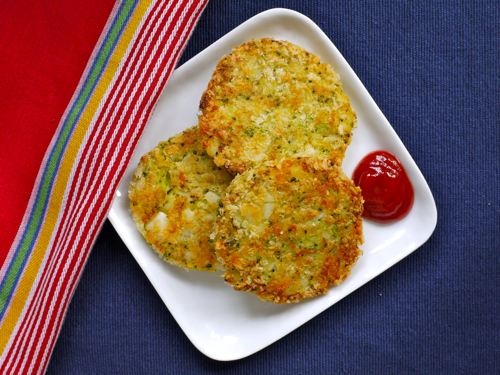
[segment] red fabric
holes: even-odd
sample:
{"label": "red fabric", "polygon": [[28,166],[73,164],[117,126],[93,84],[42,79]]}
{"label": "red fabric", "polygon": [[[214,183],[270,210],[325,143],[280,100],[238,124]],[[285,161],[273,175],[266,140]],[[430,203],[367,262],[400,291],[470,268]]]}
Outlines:
{"label": "red fabric", "polygon": [[[53,239],[47,246],[45,258],[30,292],[30,298],[26,303],[23,310],[18,312],[21,316],[2,356],[3,361],[0,365],[1,373],[44,373],[63,321],[65,313],[90,251],[109,209],[115,190],[164,87],[173,70],[201,13],[206,5],[207,0],[172,0],[156,2],[144,18],[146,27],[140,30],[138,40],[147,40],[149,43],[131,43],[125,56],[120,62],[120,70],[108,87],[110,95],[104,97],[95,116],[95,127],[88,131],[81,144],[73,148],[73,152],[80,151],[73,167],[73,172],[67,183],[64,200],[58,212],[59,220],[52,233]],[[74,74],[75,80],[59,112],[52,112],[55,120],[50,128],[50,136],[52,136],[81,76],[106,21],[106,16],[100,26],[78,72]],[[51,138],[47,137],[45,144],[36,146],[41,150],[38,160],[26,161],[34,171],[30,187],[24,199],[29,199],[37,172]],[[26,132],[27,126],[44,127],[44,123],[31,121],[37,120],[36,114],[30,113],[14,133]],[[44,57],[57,63],[63,56],[66,46],[57,53]],[[70,84],[60,80],[53,88],[58,91],[60,84],[68,88]],[[85,29],[73,34],[86,39]],[[65,9],[60,16],[66,19],[72,16]],[[37,110],[47,112],[42,102]],[[4,251],[3,257],[14,237],[13,235]],[[25,202],[20,210],[21,217],[26,206]],[[118,66],[116,60],[111,62],[109,66]],[[19,93],[18,101],[23,99],[23,94]],[[140,62],[137,56],[143,56],[144,60]],[[112,7],[112,3],[108,10],[108,17]],[[11,151],[17,146],[11,145]]]}
{"label": "red fabric", "polygon": [[19,227],[34,185],[39,168],[50,141],[71,98],[114,5],[115,0],[83,0],[61,1],[0,1],[0,191],[0,227],[2,231],[0,238],[0,266],[2,265]]}

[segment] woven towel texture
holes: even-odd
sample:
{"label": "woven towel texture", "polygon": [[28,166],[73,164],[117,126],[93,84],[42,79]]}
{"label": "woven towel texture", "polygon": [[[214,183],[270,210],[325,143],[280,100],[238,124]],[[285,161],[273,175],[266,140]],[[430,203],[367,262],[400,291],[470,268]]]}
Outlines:
{"label": "woven towel texture", "polygon": [[44,374],[75,289],[94,243],[104,222],[118,182],[168,80],[175,68],[190,36],[208,0],[121,0],[114,3],[79,1],[70,4],[64,1],[53,1],[48,4],[37,2],[1,2],[0,7],[0,96],[2,104],[0,108],[0,196],[3,208],[0,212],[2,233],[0,247],[0,374]]}
{"label": "woven towel texture", "polygon": [[74,297],[48,369],[48,374],[318,374],[498,374],[500,369],[500,205],[498,192],[500,169],[500,4],[496,1],[304,1],[239,1],[211,0],[202,16],[182,58],[181,64],[255,14],[274,7],[290,8],[307,15],[324,30],[363,82],[404,143],[430,185],[438,207],[438,225],[430,240],[411,255],[372,281],[281,340],[251,357],[228,363],[213,361],[197,351],[180,329],[110,224],[106,224],[97,241]]}

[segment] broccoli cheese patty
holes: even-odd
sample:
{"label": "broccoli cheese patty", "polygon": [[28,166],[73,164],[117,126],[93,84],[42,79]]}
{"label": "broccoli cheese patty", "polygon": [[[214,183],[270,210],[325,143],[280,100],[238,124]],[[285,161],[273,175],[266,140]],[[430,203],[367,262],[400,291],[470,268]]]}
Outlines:
{"label": "broccoli cheese patty", "polygon": [[320,62],[320,57],[306,51],[300,47],[288,42],[265,38],[251,41],[233,49],[232,53],[220,60],[201,99],[200,106],[202,113],[199,118],[199,127],[204,136],[204,146],[217,165],[224,166],[231,171],[240,172],[266,160],[298,156],[312,158],[322,166],[332,163],[340,166],[356,122],[356,115],[350,105],[349,99],[343,91],[337,74],[330,65]]}
{"label": "broccoli cheese patty", "polygon": [[328,292],[328,286],[339,284],[348,276],[361,253],[358,245],[362,243],[362,223],[363,199],[359,188],[336,166],[326,170],[317,170],[309,163],[299,158],[294,160],[283,160],[281,165],[273,166],[262,165],[248,170],[233,180],[221,202],[221,208],[216,223],[216,230],[212,236],[216,239],[215,249],[218,257],[226,269],[224,279],[237,290],[254,293],[262,300],[276,303],[295,302],[301,299]]}
{"label": "broccoli cheese patty", "polygon": [[213,229],[220,199],[232,178],[225,170],[216,166],[201,145],[201,135],[197,127],[193,127],[165,142],[161,142],[157,147],[142,157],[129,188],[129,196],[134,220],[139,230],[152,248],[165,260],[175,265],[191,270],[202,270],[211,271],[221,267],[214,254],[213,244],[208,238]]}

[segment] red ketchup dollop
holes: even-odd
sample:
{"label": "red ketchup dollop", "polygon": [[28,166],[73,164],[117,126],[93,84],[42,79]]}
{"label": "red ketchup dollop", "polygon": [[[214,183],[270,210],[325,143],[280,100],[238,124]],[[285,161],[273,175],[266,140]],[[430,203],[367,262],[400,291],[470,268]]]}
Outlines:
{"label": "red ketchup dollop", "polygon": [[397,158],[388,152],[384,151],[376,151],[369,154],[362,159],[355,169],[352,178],[355,184],[361,188],[364,201],[364,208],[363,217],[370,220],[381,223],[390,223],[404,218],[411,210],[414,200],[414,191],[411,183],[403,167]]}

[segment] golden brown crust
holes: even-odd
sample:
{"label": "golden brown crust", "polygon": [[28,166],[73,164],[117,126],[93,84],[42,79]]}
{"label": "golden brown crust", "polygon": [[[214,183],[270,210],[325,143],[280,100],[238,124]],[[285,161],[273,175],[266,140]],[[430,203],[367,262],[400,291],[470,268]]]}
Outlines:
{"label": "golden brown crust", "polygon": [[346,148],[350,142],[352,130],[355,126],[356,116],[350,105],[349,99],[343,92],[338,76],[329,64],[320,63],[320,58],[289,42],[266,38],[251,41],[233,49],[231,54],[221,59],[200,101],[201,115],[199,119],[200,129],[204,136],[204,146],[217,164],[235,172],[242,172],[248,168],[264,161],[297,156],[312,158],[323,164],[341,165]]}
{"label": "golden brown crust", "polygon": [[193,127],[159,145],[150,152],[142,157],[129,188],[129,196],[134,220],[139,230],[152,248],[166,261],[189,270],[200,270],[213,271],[221,268],[214,255],[213,242],[208,238],[212,231],[220,199],[232,178],[224,169],[216,166],[201,145],[201,135],[197,127]]}
{"label": "golden brown crust", "polygon": [[302,158],[282,160],[277,166],[262,165],[248,170],[234,179],[221,201],[222,207],[216,222],[216,230],[213,235],[216,239],[216,254],[226,269],[225,280],[237,290],[252,292],[263,300],[277,303],[296,302],[301,299],[328,292],[328,286],[339,284],[349,275],[361,252],[357,245],[362,243],[362,219],[363,201],[360,190],[337,166],[327,170],[317,169]]}

